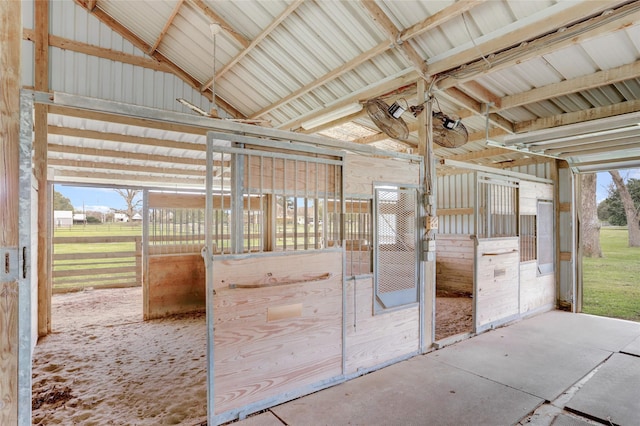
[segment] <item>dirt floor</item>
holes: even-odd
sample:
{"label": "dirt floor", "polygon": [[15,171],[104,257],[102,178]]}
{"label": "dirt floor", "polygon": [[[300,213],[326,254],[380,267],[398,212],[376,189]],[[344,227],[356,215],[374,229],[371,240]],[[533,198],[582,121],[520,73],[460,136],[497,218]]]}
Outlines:
{"label": "dirt floor", "polygon": [[142,322],[142,288],[127,289],[97,290],[55,295],[52,302],[52,334],[40,340],[34,352],[33,373],[33,424],[96,425],[161,425],[174,424],[197,425],[206,419],[206,326],[204,313]]}
{"label": "dirt floor", "polygon": [[436,324],[435,339],[438,340],[458,334],[473,331],[473,300],[469,295],[450,292],[438,291],[436,299]]}

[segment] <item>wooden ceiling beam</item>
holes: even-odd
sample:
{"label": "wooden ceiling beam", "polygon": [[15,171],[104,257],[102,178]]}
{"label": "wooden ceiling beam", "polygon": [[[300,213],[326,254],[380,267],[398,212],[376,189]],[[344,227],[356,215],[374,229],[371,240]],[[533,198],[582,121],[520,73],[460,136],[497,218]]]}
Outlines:
{"label": "wooden ceiling beam", "polygon": [[[437,87],[441,89],[450,88],[493,72],[501,70],[553,51],[577,44],[585,40],[634,24],[640,17],[640,3],[636,2],[627,3],[608,13],[604,13],[573,25],[576,17],[591,16],[613,7],[610,3],[586,1],[571,6],[562,13],[553,14],[542,21],[536,21],[515,31],[484,43],[479,43],[462,52],[430,64],[429,69],[432,74],[447,72],[448,76],[439,81]],[[488,67],[484,58],[472,62],[467,61],[469,57],[477,57],[479,51],[484,56],[495,54],[489,61],[492,66]],[[514,40],[531,40],[514,47]],[[558,28],[565,28],[560,33]]]}
{"label": "wooden ceiling beam", "polygon": [[205,4],[204,0],[188,0],[188,2],[200,10],[214,23],[218,23],[222,28],[226,32],[232,36],[242,47],[242,48],[247,49],[251,43],[251,41],[245,37],[232,27],[223,17],[219,15],[213,10]]}
{"label": "wooden ceiling beam", "polygon": [[631,100],[625,102],[573,112],[517,123],[515,127],[516,133],[521,133],[539,130],[587,121],[640,111],[640,100]]}
{"label": "wooden ceiling beam", "polygon": [[463,154],[458,154],[447,157],[447,159],[459,161],[465,161],[485,159],[487,158],[514,153],[514,151],[509,149],[495,147],[493,148],[489,148],[478,151],[475,151]]}
{"label": "wooden ceiling beam", "polygon": [[[48,148],[49,153],[53,153],[68,154],[80,156],[88,156],[96,158],[111,158],[142,161],[157,163],[188,164],[186,165],[205,165],[205,160],[196,159],[184,157],[179,157],[171,155],[151,154],[141,153],[126,151],[107,149],[82,147],[78,146],[49,143]],[[224,165],[228,166],[228,162],[214,161],[214,165],[222,166]]]}
{"label": "wooden ceiling beam", "polygon": [[156,40],[147,53],[151,56],[155,52],[166,34],[173,23],[174,20],[183,4],[185,0],[177,0],[176,4],[172,12],[165,23]]}
{"label": "wooden ceiling beam", "polygon": [[540,87],[524,92],[513,95],[503,97],[500,103],[495,106],[492,110],[503,110],[542,101],[550,98],[554,98],[623,81],[636,78],[640,75],[640,61],[618,67],[604,70]]}
{"label": "wooden ceiling beam", "polygon": [[187,150],[202,152],[206,152],[206,145],[187,142],[180,142],[172,140],[161,139],[136,136],[82,129],[54,126],[48,126],[48,135],[58,135],[70,137],[109,141],[122,143],[126,143],[149,146]]}
{"label": "wooden ceiling beam", "polygon": [[[141,67],[158,71],[171,73],[172,69],[165,64],[160,62],[155,59],[129,54],[111,49],[104,48],[49,34],[48,39],[49,46],[81,53],[92,56]],[[23,39],[31,41],[35,41],[35,31],[30,29],[23,29]]]}
{"label": "wooden ceiling beam", "polygon": [[[486,116],[486,106],[483,104],[478,102],[467,94],[456,88],[451,88],[437,93],[445,96],[458,105],[472,112],[473,114],[484,117]],[[495,113],[489,113],[489,122],[493,125],[498,127],[510,133],[514,133],[514,123],[509,121]]]}
{"label": "wooden ceiling beam", "polygon": [[159,174],[164,176],[177,175],[204,177],[206,174],[206,170],[195,170],[169,167],[147,166],[138,165],[107,162],[93,161],[77,160],[59,159],[49,158],[49,166],[54,168],[63,167],[71,168],[75,170],[89,169],[96,170],[129,171],[140,173],[146,173]]}
{"label": "wooden ceiling beam", "polygon": [[464,1],[458,1],[421,21],[403,30],[400,34],[400,40],[405,41],[420,35],[432,29],[441,25],[455,17],[462,14],[483,3],[488,0],[468,0]]}
{"label": "wooden ceiling beam", "polygon": [[[250,118],[258,118],[289,102],[298,98],[354,69],[373,58],[382,54],[393,47],[395,45],[386,41],[355,57],[346,63],[293,92],[285,97],[258,111],[250,115]],[[452,18],[478,5],[487,0],[472,0],[468,1],[459,1],[445,8],[432,16],[400,33],[400,40],[406,41],[440,25],[447,20]]]}
{"label": "wooden ceiling beam", "polygon": [[[106,181],[112,184],[115,180],[125,185],[131,183],[153,183],[159,186],[173,186],[180,184],[194,186],[200,186],[204,188],[205,183],[204,178],[198,177],[191,178],[179,177],[172,177],[169,182],[166,176],[145,174],[147,175],[138,175],[125,173],[121,172],[120,174],[105,172],[99,172],[87,170],[75,170],[55,169],[54,174],[53,181],[70,181],[84,183],[87,181],[97,182],[95,181]],[[58,179],[60,178],[68,178],[66,179]]]}
{"label": "wooden ceiling beam", "polygon": [[372,0],[361,0],[361,3],[367,11],[371,17],[386,34],[389,38],[392,44],[395,45],[408,61],[423,78],[429,78],[425,61],[415,50],[408,40],[400,40],[401,32],[381,8]]}
{"label": "wooden ceiling beam", "polygon": [[246,47],[210,79],[202,86],[201,91],[205,90],[212,86],[213,79],[219,79],[235,65],[246,56],[276,28],[300,6],[305,0],[295,0],[273,21]]}

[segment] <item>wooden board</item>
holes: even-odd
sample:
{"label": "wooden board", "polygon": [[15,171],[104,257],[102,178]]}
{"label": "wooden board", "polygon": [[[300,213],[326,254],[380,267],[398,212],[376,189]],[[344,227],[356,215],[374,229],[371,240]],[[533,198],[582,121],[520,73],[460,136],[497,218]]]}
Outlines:
{"label": "wooden board", "polygon": [[416,185],[420,183],[420,165],[417,163],[411,163],[404,160],[367,157],[350,154],[346,156],[344,172],[345,178],[345,193],[347,196],[352,195],[368,195],[373,197],[373,183],[378,182]]}
{"label": "wooden board", "polygon": [[537,264],[535,261],[520,263],[520,313],[524,314],[541,310],[546,308],[553,309],[555,302],[555,274],[549,274],[537,276]]}
{"label": "wooden board", "polygon": [[374,315],[373,308],[373,279],[368,277],[347,281],[347,283],[346,374],[354,373],[361,369],[370,368],[415,352],[419,350],[419,309],[417,305],[381,314]]}
{"label": "wooden board", "polygon": [[474,242],[468,234],[438,234],[436,242],[436,285],[438,290],[443,290],[471,294],[473,293],[474,267],[474,259],[475,253]]}
{"label": "wooden board", "polygon": [[477,260],[476,281],[476,330],[481,329],[485,326],[492,324],[497,324],[519,313],[519,255],[518,246],[520,241],[516,238],[486,239],[480,239],[476,251]]}
{"label": "wooden board", "polygon": [[205,310],[205,270],[203,258],[200,254],[189,254],[187,255],[165,255],[149,257],[149,270],[148,309],[144,314],[145,319],[158,318],[174,314]]}
{"label": "wooden board", "polygon": [[[308,253],[293,253],[289,255],[263,255],[255,257],[220,260],[214,260],[214,285],[216,290],[213,309],[215,333],[215,412],[219,413],[243,407],[261,400],[304,388],[320,381],[339,376],[342,372],[342,251],[327,251]],[[230,288],[229,284],[250,287],[246,288]]]}
{"label": "wooden board", "polygon": [[548,184],[536,182],[522,181],[520,182],[519,213],[522,215],[537,215],[537,204],[538,200],[546,200],[551,201],[553,198],[554,188],[552,184]]}

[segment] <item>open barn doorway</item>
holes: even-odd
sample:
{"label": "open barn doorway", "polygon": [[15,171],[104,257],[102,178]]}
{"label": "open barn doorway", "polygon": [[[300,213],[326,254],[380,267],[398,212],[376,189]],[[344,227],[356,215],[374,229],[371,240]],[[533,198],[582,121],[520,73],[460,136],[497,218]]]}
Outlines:
{"label": "open barn doorway", "polygon": [[78,187],[55,185],[53,192],[52,255],[53,262],[51,312],[52,333],[41,339],[35,349],[33,359],[32,424],[81,424],[87,421],[98,423],[174,424],[183,423],[196,424],[206,418],[206,332],[204,311],[166,317],[147,321],[143,320],[142,253],[143,207],[142,190],[110,187]]}

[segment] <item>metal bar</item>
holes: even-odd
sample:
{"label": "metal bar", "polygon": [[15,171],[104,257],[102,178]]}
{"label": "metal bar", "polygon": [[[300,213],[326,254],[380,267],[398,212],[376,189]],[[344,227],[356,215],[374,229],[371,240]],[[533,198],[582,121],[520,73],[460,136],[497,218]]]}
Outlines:
{"label": "metal bar", "polygon": [[214,339],[214,311],[213,252],[212,232],[213,212],[213,138],[207,136],[207,143],[206,164],[207,162],[206,185],[205,218],[205,246],[202,252],[205,264],[206,280],[206,315],[207,337],[207,423],[210,425],[218,425],[215,413],[215,365],[214,350],[215,346]]}
{"label": "metal bar", "polygon": [[[296,160],[307,161],[317,163],[340,165],[344,163],[342,160],[326,159],[326,158],[306,156],[304,155],[288,154],[280,152],[261,151],[255,150],[251,155],[259,155],[265,157],[292,160]],[[227,154],[246,154],[247,150],[244,148],[231,147],[219,146],[215,146],[215,152]]]}

